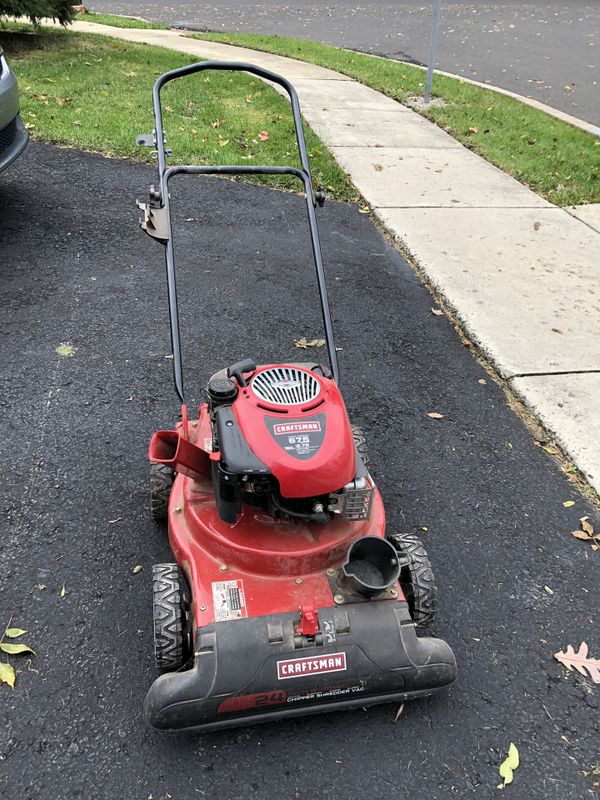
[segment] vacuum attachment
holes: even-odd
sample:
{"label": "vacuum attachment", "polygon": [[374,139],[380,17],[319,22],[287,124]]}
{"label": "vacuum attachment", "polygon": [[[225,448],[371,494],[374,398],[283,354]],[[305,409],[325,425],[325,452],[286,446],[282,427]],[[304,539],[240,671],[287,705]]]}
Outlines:
{"label": "vacuum attachment", "polygon": [[398,581],[400,574],[400,566],[397,552],[393,545],[385,539],[374,536],[365,536],[353,542],[348,551],[346,560],[342,567],[337,579],[338,586],[353,594],[355,593],[367,598],[371,598],[384,592],[391,587]]}

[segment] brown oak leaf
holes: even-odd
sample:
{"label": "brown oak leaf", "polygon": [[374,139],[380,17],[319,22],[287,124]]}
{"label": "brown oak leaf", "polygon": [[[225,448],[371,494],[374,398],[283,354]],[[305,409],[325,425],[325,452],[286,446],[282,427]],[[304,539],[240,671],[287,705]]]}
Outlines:
{"label": "brown oak leaf", "polygon": [[577,672],[586,677],[590,676],[594,683],[600,684],[600,660],[591,658],[588,658],[588,645],[584,642],[582,642],[577,653],[571,645],[568,645],[565,652],[561,651],[554,654],[554,657],[570,671],[574,668]]}

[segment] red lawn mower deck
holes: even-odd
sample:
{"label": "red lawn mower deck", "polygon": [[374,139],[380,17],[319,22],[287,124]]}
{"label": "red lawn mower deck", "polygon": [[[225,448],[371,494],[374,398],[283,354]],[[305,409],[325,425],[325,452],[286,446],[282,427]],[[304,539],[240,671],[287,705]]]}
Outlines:
{"label": "red lawn mower deck", "polygon": [[[142,228],[165,246],[175,386],[182,403],[181,420],[173,430],[156,432],[150,444],[152,514],[157,519],[168,520],[169,541],[177,563],[155,565],[153,572],[155,657],[162,674],[150,687],[144,709],[150,724],[161,730],[193,729],[206,730],[423,696],[450,685],[456,678],[456,663],[450,647],[438,638],[417,636],[416,628],[432,624],[438,594],[425,548],[412,533],[387,533],[382,499],[369,473],[365,439],[359,429],[351,425],[338,387],[339,375],[315,213],[325,194],[313,190],[296,92],[286,79],[250,64],[230,62],[201,62],[161,75],[153,88],[155,131],[137,142],[157,149],[160,186],[151,188],[149,202],[137,203],[143,211]],[[196,418],[190,420],[184,396],[168,184],[170,178],[177,174],[290,174],[303,181],[325,330],[330,368],[313,363],[258,365],[248,358],[212,376]],[[204,70],[246,71],[282,86],[290,96],[301,167],[167,167],[159,92],[166,82]]]}

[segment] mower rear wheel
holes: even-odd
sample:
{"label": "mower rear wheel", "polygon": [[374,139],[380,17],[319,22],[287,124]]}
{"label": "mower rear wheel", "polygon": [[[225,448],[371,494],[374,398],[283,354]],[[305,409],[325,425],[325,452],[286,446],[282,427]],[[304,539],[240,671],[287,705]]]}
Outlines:
{"label": "mower rear wheel", "polygon": [[437,588],[431,564],[424,546],[420,539],[412,533],[397,533],[388,537],[399,553],[405,563],[402,567],[400,577],[401,587],[407,599],[411,616],[416,626],[420,628],[428,627],[433,623],[437,605]]}
{"label": "mower rear wheel", "polygon": [[174,482],[174,471],[165,465],[160,463],[150,463],[150,510],[153,518],[160,521],[166,521],[168,517],[168,505],[170,493]]}
{"label": "mower rear wheel", "polygon": [[360,455],[364,465],[368,468],[370,463],[366,440],[361,428],[356,425],[352,425],[353,438],[355,446]]}
{"label": "mower rear wheel", "polygon": [[173,671],[182,667],[189,658],[191,647],[189,608],[189,597],[185,579],[176,564],[155,564],[153,568],[153,603],[154,649],[156,666],[162,672]]}

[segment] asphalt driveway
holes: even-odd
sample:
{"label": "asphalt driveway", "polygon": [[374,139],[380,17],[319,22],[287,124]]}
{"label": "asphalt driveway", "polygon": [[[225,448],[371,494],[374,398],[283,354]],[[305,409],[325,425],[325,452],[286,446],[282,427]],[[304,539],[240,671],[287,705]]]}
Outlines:
{"label": "asphalt driveway", "polygon": [[[403,260],[356,207],[328,202],[320,217],[346,399],[353,419],[365,429],[391,529],[423,529],[440,587],[441,605],[435,632],[452,643],[459,665],[459,680],[449,693],[408,704],[394,725],[395,707],[386,706],[206,735],[159,735],[147,728],[141,714],[144,693],[152,678],[150,565],[170,559],[166,538],[147,513],[147,442],[154,429],[171,425],[178,409],[171,381],[162,248],[138,231],[134,199],[155,178],[151,167],[32,143],[19,163],[0,178],[0,264],[2,393],[0,583],[2,620],[27,629],[27,641],[38,653],[29,666],[23,659],[15,690],[0,684],[0,796],[20,800],[248,798],[497,798],[498,766],[511,740],[518,746],[522,762],[511,788],[514,797],[581,800],[598,794],[598,688],[578,674],[567,674],[552,653],[585,640],[599,658],[597,553],[568,534],[587,513],[600,531],[600,518],[532,439],[499,390],[460,341],[445,318],[431,315],[432,300]],[[175,191],[177,251],[190,402],[212,371],[244,356],[298,360],[294,338],[319,336],[319,314],[300,197],[216,179],[190,180]],[[426,416],[432,410],[446,415],[440,421]]]}

